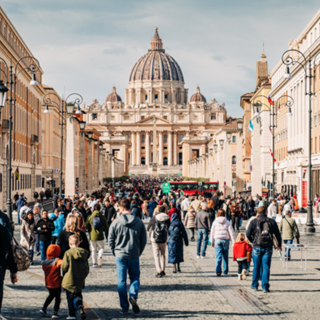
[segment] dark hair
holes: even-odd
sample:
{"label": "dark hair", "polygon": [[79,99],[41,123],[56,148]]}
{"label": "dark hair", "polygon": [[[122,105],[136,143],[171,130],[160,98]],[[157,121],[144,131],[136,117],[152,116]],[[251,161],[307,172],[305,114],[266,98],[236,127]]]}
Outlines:
{"label": "dark hair", "polygon": [[71,203],[69,200],[66,205],[66,209],[69,210],[71,210]]}
{"label": "dark hair", "polygon": [[100,211],[101,208],[99,203],[96,203],[94,206],[94,210],[96,210]]}
{"label": "dark hair", "polygon": [[265,208],[262,206],[260,206],[257,211],[257,213],[258,215],[265,214]]}
{"label": "dark hair", "polygon": [[172,202],[171,205],[172,208],[176,208],[176,206],[175,202]]}
{"label": "dark hair", "polygon": [[217,215],[217,217],[221,217],[219,216],[225,217],[225,210],[223,209],[219,209]]}
{"label": "dark hair", "polygon": [[123,208],[127,211],[130,210],[130,201],[127,199],[122,199],[119,204],[119,206]]}
{"label": "dark hair", "polygon": [[165,211],[165,207],[163,206],[159,206],[158,211],[160,213],[166,212]]}
{"label": "dark hair", "polygon": [[75,207],[77,207],[82,203],[80,202],[82,201],[78,200],[76,201],[75,202]]}
{"label": "dark hair", "polygon": [[43,210],[42,213],[46,212],[48,215],[48,211],[47,210]]}

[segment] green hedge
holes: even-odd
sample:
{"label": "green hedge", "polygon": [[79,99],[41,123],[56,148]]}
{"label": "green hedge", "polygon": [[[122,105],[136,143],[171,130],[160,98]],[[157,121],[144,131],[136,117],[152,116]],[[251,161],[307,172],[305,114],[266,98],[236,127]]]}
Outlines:
{"label": "green hedge", "polygon": [[[116,182],[125,182],[130,178],[127,176],[123,176],[121,177],[115,177],[114,180]],[[103,183],[104,185],[110,183],[114,182],[113,181],[113,179],[111,178],[103,178]]]}
{"label": "green hedge", "polygon": [[187,177],[183,177],[183,181],[188,181],[203,182],[208,182],[211,180],[208,178],[195,178]]}

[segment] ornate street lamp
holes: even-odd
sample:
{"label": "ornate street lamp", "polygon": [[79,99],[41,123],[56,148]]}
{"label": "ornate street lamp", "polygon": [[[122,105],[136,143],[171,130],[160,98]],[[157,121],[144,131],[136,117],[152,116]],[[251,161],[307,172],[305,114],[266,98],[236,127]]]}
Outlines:
{"label": "ornate street lamp", "polygon": [[229,143],[230,143],[232,134],[231,132],[227,132],[226,134],[228,142]]}
{"label": "ornate street lamp", "polygon": [[0,108],[3,108],[5,106],[7,99],[7,93],[9,89],[5,86],[2,80],[0,80]]}
{"label": "ornate street lamp", "polygon": [[80,130],[84,130],[86,125],[86,122],[84,121],[80,121],[79,124]]}
{"label": "ornate street lamp", "polygon": [[[214,144],[214,149],[216,153],[218,149],[218,144]],[[221,143],[220,142],[220,144],[221,144]]]}
{"label": "ornate street lamp", "polygon": [[224,139],[220,139],[219,142],[222,149],[224,144]]}
{"label": "ornate street lamp", "polygon": [[93,135],[93,132],[88,132],[87,134],[89,139],[92,139]]}

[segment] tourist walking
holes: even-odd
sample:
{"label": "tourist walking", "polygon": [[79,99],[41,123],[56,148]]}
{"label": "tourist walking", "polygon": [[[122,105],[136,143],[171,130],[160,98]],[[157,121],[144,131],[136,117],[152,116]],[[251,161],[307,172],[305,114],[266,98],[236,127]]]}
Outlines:
{"label": "tourist walking", "polygon": [[281,245],[281,237],[277,223],[273,219],[267,218],[265,208],[262,206],[258,208],[257,218],[252,220],[246,232],[247,239],[253,244],[253,261],[254,265],[252,279],[252,283],[251,288],[257,291],[259,284],[260,270],[262,267],[262,288],[265,293],[269,291],[270,286],[269,281],[271,264],[271,260],[273,251],[273,242],[274,244],[273,235],[274,235],[279,245],[278,250],[282,250]]}
{"label": "tourist walking", "polygon": [[268,207],[267,211],[267,215],[269,219],[270,218],[274,220],[276,220],[277,212],[277,205],[276,200],[272,200],[272,201]]}
{"label": "tourist walking", "polygon": [[191,204],[191,202],[188,195],[186,195],[184,200],[182,201],[181,206],[182,216],[182,220],[185,220],[187,212]]}
{"label": "tourist walking", "polygon": [[58,238],[60,233],[64,228],[65,224],[65,220],[64,216],[62,212],[59,212],[59,209],[55,207],[54,212],[49,215],[49,219],[50,219],[53,221],[55,229],[54,230],[52,233],[52,244],[56,244]]}
{"label": "tourist walking", "polygon": [[[201,206],[201,210],[197,212],[196,217],[196,229],[198,230],[197,245],[197,258],[205,258],[207,245],[208,243],[208,237],[211,227],[211,220],[210,215],[208,211],[207,203],[202,201]],[[201,251],[201,247],[202,245],[202,249]]]}
{"label": "tourist walking", "polygon": [[147,207],[149,211],[149,217],[152,218],[153,216],[154,209],[155,209],[158,204],[155,200],[155,197],[153,197],[151,201],[149,203]]}
{"label": "tourist walking", "polygon": [[168,263],[172,263],[174,268],[173,273],[181,272],[180,265],[184,261],[183,250],[183,245],[184,243],[187,247],[189,243],[188,238],[186,231],[177,214],[173,214],[170,227],[168,231],[169,236],[168,245],[168,252],[169,256]]}
{"label": "tourist walking", "polygon": [[246,240],[245,234],[241,232],[240,232],[237,237],[235,244],[234,242],[233,253],[233,261],[237,261],[238,265],[238,280],[246,280],[247,276],[247,271],[248,265],[247,267],[248,257],[248,253],[252,252],[252,248],[248,243]]}
{"label": "tourist walking", "polygon": [[185,217],[185,221],[184,226],[185,224],[186,229],[189,229],[191,233],[191,237],[190,241],[194,242],[195,240],[194,233],[195,235],[196,221],[196,213],[192,206],[189,206],[187,213]]}
{"label": "tourist walking", "polygon": [[[122,199],[119,204],[120,215],[111,225],[109,231],[109,236],[108,241],[110,249],[116,260],[118,283],[118,292],[120,301],[121,311],[122,314],[128,314],[129,308],[129,302],[131,303],[134,313],[139,313],[140,309],[137,303],[139,289],[140,287],[140,263],[139,258],[143,252],[146,244],[146,232],[142,220],[130,214],[130,201],[127,199]],[[130,280],[129,295],[129,301],[128,303],[127,283],[127,272],[129,275]]]}
{"label": "tourist walking", "polygon": [[36,236],[35,229],[36,227],[35,222],[32,211],[29,211],[27,215],[22,221],[20,232],[20,244],[29,251],[30,255],[30,261],[33,266],[34,246],[35,248]]}
{"label": "tourist walking", "polygon": [[[228,259],[230,239],[231,239],[233,243],[236,241],[235,234],[230,221],[227,220],[225,211],[222,209],[218,209],[217,217],[212,225],[210,235],[210,240],[212,245],[215,249],[215,257],[216,265],[215,267],[217,276],[221,276],[221,272],[225,275],[228,274]],[[223,260],[223,269],[221,268],[222,264]]]}

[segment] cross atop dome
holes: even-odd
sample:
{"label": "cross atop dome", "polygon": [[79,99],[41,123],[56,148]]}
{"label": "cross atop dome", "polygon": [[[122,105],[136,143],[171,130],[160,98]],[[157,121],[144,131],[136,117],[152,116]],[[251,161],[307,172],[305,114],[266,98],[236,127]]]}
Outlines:
{"label": "cross atop dome", "polygon": [[151,40],[150,46],[150,50],[163,51],[163,45],[162,40],[159,35],[158,33],[158,29],[156,26],[155,31],[155,33],[152,39]]}

